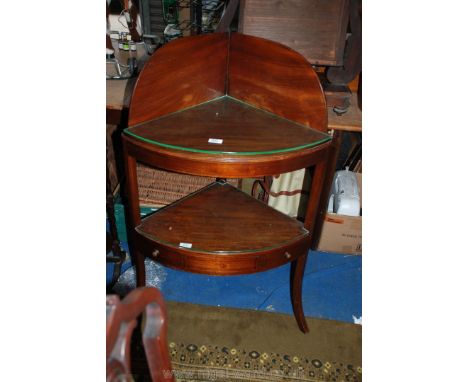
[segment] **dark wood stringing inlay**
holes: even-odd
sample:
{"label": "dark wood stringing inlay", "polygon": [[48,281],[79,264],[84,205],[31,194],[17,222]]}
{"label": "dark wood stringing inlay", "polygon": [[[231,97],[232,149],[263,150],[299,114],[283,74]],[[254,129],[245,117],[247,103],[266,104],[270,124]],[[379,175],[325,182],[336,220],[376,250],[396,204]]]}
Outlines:
{"label": "dark wood stringing inlay", "polygon": [[[157,143],[190,149],[219,152],[234,153],[259,152],[258,153],[293,149],[324,142],[330,139],[328,135],[316,130],[279,117],[234,99],[228,96],[224,96],[215,100],[129,128],[128,131],[134,136]],[[210,138],[223,140],[222,144],[209,143]]]}
{"label": "dark wood stringing inlay", "polygon": [[210,252],[223,252],[258,251],[281,246],[302,239],[309,233],[298,220],[289,217],[242,192],[229,184],[217,182],[182,200],[162,209],[143,219],[140,225],[136,229],[139,233],[155,241],[178,247],[181,242],[192,244],[192,250]]}

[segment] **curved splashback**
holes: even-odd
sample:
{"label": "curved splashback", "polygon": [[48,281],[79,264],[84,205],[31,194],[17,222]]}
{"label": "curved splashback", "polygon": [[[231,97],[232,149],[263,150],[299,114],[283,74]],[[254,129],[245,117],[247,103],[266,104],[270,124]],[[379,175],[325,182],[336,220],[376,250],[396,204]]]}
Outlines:
{"label": "curved splashback", "polygon": [[216,33],[204,35],[182,38],[169,43],[154,54],[144,68],[135,87],[130,109],[129,126],[133,126],[174,112],[201,104],[224,95],[229,96],[297,123],[323,131],[327,131],[327,115],[325,98],[317,75],[302,55],[286,46],[266,39],[235,33]]}

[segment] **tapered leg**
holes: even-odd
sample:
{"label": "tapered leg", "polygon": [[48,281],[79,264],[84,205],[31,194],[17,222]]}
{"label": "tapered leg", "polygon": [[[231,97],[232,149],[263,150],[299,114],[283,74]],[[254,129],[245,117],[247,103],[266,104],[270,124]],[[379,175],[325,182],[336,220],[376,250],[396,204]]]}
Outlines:
{"label": "tapered leg", "polygon": [[339,130],[334,131],[332,143],[329,153],[328,161],[326,165],[326,172],[324,178],[324,184],[317,212],[315,216],[315,221],[312,239],[311,249],[315,250],[317,248],[321,233],[324,221],[324,218],[327,211],[329,196],[335,171],[342,140],[342,134]]}
{"label": "tapered leg", "polygon": [[110,236],[112,241],[111,248],[113,255],[112,257],[106,256],[106,260],[114,262],[114,270],[111,282],[107,288],[110,292],[120,275],[122,263],[124,262],[126,254],[121,248],[117,230],[115,215],[113,188],[109,172],[111,167],[111,162],[109,153],[112,142],[110,132],[112,131],[110,128],[106,135],[106,209],[110,230]]}
{"label": "tapered leg", "polygon": [[[308,254],[308,250],[306,252],[291,263],[290,284],[291,302],[292,300],[293,311],[298,325],[301,331],[305,333],[309,331],[304,315],[302,303],[302,284],[304,272]],[[304,227],[311,232],[314,232],[314,226],[320,202],[320,197],[322,193],[327,162],[324,160],[314,166],[312,180],[305,218]]]}
{"label": "tapered leg", "polygon": [[306,320],[304,315],[302,301],[302,284],[305,267],[307,259],[307,251],[305,254],[299,257],[291,263],[290,280],[290,288],[291,300],[296,321],[300,329],[304,333],[310,332],[309,331]]}
{"label": "tapered leg", "polygon": [[126,180],[125,184],[126,199],[126,211],[127,229],[130,251],[136,270],[137,287],[145,286],[145,278],[144,255],[138,251],[135,241],[135,227],[141,222],[139,206],[138,185],[137,176],[136,159],[128,152],[125,141],[123,147]]}
{"label": "tapered leg", "polygon": [[142,253],[138,251],[134,251],[135,253],[134,260],[136,272],[136,277],[137,287],[141,287],[146,286],[146,275],[144,261],[145,257]]}

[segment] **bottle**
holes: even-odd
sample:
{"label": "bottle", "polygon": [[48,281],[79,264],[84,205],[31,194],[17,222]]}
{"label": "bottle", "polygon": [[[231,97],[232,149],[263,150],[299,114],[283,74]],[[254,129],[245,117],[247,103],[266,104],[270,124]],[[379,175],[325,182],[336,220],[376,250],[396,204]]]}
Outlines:
{"label": "bottle", "polygon": [[123,50],[123,32],[121,32],[119,33],[118,46],[119,50]]}
{"label": "bottle", "polygon": [[124,31],[123,38],[123,50],[125,51],[129,51],[130,47],[129,46],[128,34],[125,32]]}

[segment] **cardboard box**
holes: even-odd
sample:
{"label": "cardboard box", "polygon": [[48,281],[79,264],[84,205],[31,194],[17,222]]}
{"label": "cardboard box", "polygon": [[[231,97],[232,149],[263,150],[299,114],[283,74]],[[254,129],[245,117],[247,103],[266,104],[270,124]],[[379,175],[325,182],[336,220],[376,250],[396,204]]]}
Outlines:
{"label": "cardboard box", "polygon": [[[351,254],[362,254],[362,216],[348,216],[331,213],[326,213],[324,222],[318,246],[318,250],[327,252],[331,252]],[[362,175],[357,173],[361,205],[362,209]]]}

